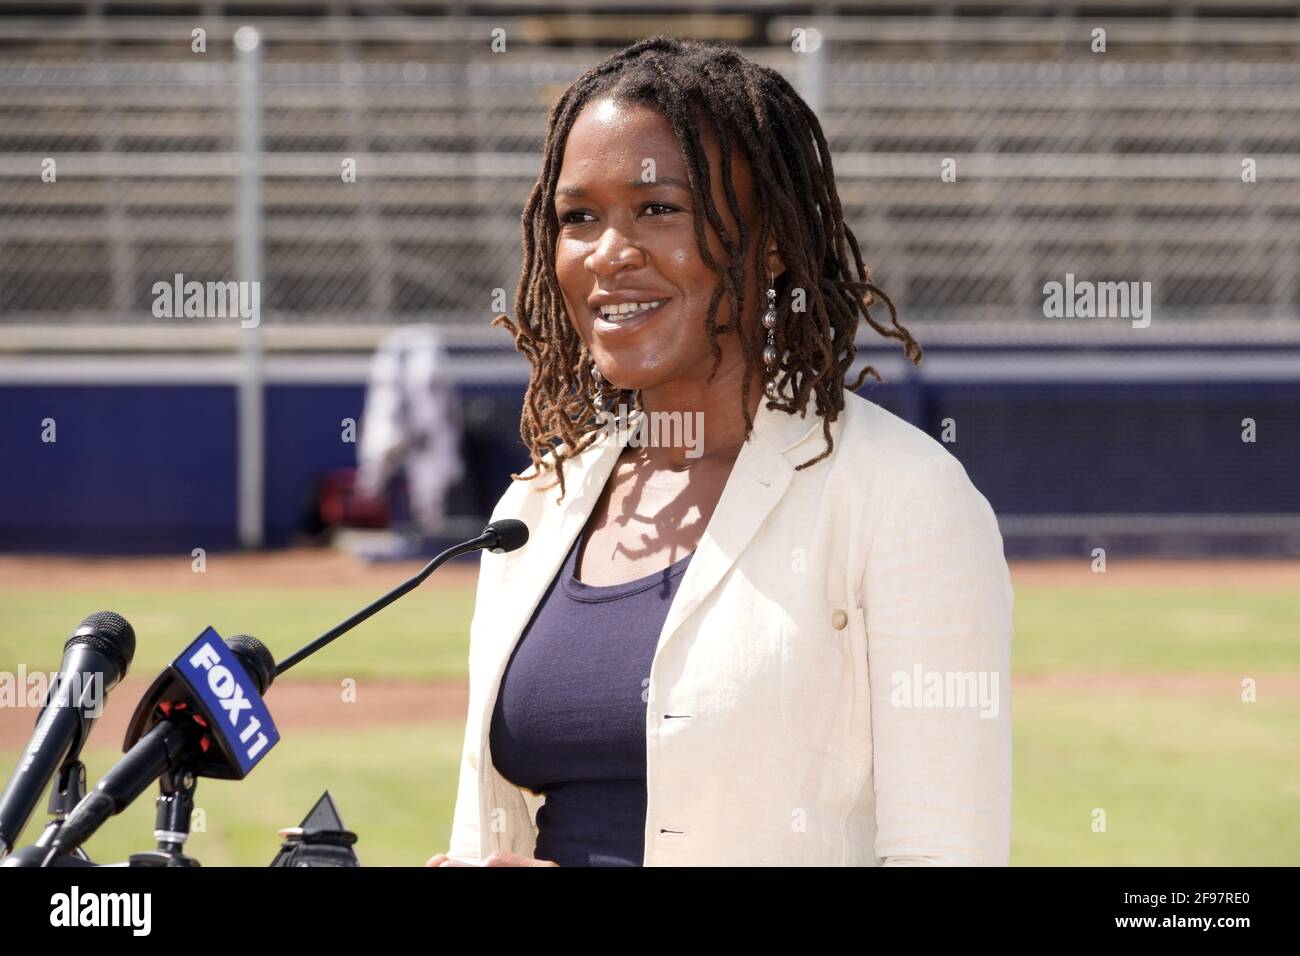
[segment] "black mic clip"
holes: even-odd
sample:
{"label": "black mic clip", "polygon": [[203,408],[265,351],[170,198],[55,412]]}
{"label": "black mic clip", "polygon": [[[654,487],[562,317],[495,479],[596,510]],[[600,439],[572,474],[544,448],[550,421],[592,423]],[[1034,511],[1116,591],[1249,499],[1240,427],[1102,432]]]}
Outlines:
{"label": "black mic clip", "polygon": [[47,811],[53,822],[61,822],[86,795],[86,766],[78,759],[65,762],[61,767],[54,786],[51,790],[47,807]]}
{"label": "black mic clip", "polygon": [[182,853],[190,832],[197,776],[187,762],[165,772],[160,778],[160,794],[156,800],[155,835],[157,846],[154,850],[134,853],[129,856],[128,865],[132,867],[200,867],[199,861]]}

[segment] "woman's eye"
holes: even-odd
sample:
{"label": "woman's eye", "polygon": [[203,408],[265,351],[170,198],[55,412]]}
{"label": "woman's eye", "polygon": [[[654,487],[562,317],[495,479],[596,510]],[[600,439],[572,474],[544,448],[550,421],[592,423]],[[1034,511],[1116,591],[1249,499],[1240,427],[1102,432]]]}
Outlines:
{"label": "woman's eye", "polygon": [[[588,212],[581,210],[574,210],[561,215],[559,220],[562,224],[579,223],[583,221],[575,217],[589,216]],[[643,208],[647,211],[654,209],[660,209],[668,213],[680,211],[675,207],[661,203],[649,203]]]}

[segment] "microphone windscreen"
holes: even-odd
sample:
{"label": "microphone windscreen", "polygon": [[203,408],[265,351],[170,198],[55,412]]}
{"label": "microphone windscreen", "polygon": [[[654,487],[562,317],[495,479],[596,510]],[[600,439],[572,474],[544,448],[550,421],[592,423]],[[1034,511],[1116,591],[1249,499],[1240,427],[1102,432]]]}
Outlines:
{"label": "microphone windscreen", "polygon": [[495,533],[499,544],[491,550],[497,553],[510,552],[522,547],[528,541],[529,533],[527,526],[521,521],[517,519],[501,519],[488,525],[485,531]]}
{"label": "microphone windscreen", "polygon": [[119,679],[125,675],[135,653],[136,639],[132,626],[120,615],[110,611],[101,611],[90,615],[84,619],[65,644],[64,653],[76,645],[87,645],[99,651],[117,664],[120,672]]}
{"label": "microphone windscreen", "polygon": [[226,644],[239,659],[244,668],[258,685],[259,693],[264,695],[271,684],[275,674],[276,666],[272,655],[262,642],[250,635],[240,634],[226,640]]}

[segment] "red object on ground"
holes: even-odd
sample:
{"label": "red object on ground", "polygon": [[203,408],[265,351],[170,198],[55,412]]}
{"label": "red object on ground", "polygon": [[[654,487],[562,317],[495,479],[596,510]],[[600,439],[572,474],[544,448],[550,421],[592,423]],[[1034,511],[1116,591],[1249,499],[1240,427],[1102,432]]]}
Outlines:
{"label": "red object on ground", "polygon": [[340,468],[326,474],[318,481],[318,496],[320,519],[325,525],[330,527],[385,528],[389,526],[389,516],[386,504],[382,498],[364,495],[356,490],[356,468]]}

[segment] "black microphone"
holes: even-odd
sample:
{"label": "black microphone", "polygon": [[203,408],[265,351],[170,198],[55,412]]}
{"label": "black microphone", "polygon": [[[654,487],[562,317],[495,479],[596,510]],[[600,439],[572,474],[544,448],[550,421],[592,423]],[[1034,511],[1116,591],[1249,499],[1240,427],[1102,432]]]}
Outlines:
{"label": "black microphone", "polygon": [[[199,775],[243,777],[244,770],[236,767],[228,758],[228,741],[212,736],[216,728],[183,712],[183,705],[167,701],[174,709],[166,718],[151,726],[141,722],[143,713],[156,711],[150,692],[138,708],[132,731],[140,734],[125,758],[116,765],[69,815],[51,842],[41,866],[50,866],[57,857],[81,845],[102,823],[128,805],[155,779],[176,768],[186,759]],[[258,697],[270,686],[271,680],[419,585],[438,567],[456,556],[484,549],[500,554],[524,547],[529,537],[527,525],[516,519],[504,519],[490,523],[478,537],[453,546],[432,559],[420,572],[329,631],[276,666],[269,652],[255,639],[242,635],[226,642],[237,655],[243,668],[259,688]],[[160,695],[167,691],[166,673],[154,685]],[[209,756],[206,763],[198,754],[200,747],[205,754],[219,752],[217,760]],[[249,642],[256,647],[240,646],[240,642]],[[230,774],[221,772],[229,764]]]}
{"label": "black microphone", "polygon": [[525,523],[517,519],[502,519],[488,525],[480,537],[492,535],[496,535],[496,541],[486,546],[494,553],[504,553],[516,550],[524,546],[528,542],[529,532]]}
{"label": "black microphone", "polygon": [[437,568],[452,558],[478,550],[487,549],[497,554],[517,550],[525,545],[530,534],[525,523],[517,519],[503,519],[490,523],[479,536],[456,545],[433,558],[421,571],[282,661],[274,673],[280,674],[320,649],[419,585]]}
{"label": "black microphone", "polygon": [[[212,737],[219,730],[197,712],[193,702],[182,699],[164,702],[166,715],[139,738],[120,761],[106,773],[96,786],[70,813],[51,841],[43,866],[48,866],[59,855],[80,846],[96,832],[103,823],[129,805],[159,777],[200,753],[216,752]],[[275,676],[275,663],[269,650],[251,635],[237,635],[224,642],[257,686],[259,696],[265,693]]]}
{"label": "black microphone", "polygon": [[9,853],[30,818],[34,807],[56,773],[69,761],[75,761],[103,707],[107,694],[126,674],[135,652],[136,640],[132,626],[115,612],[103,611],[87,616],[66,642],[59,676],[50,690],[29,743],[0,798],[0,858]]}

